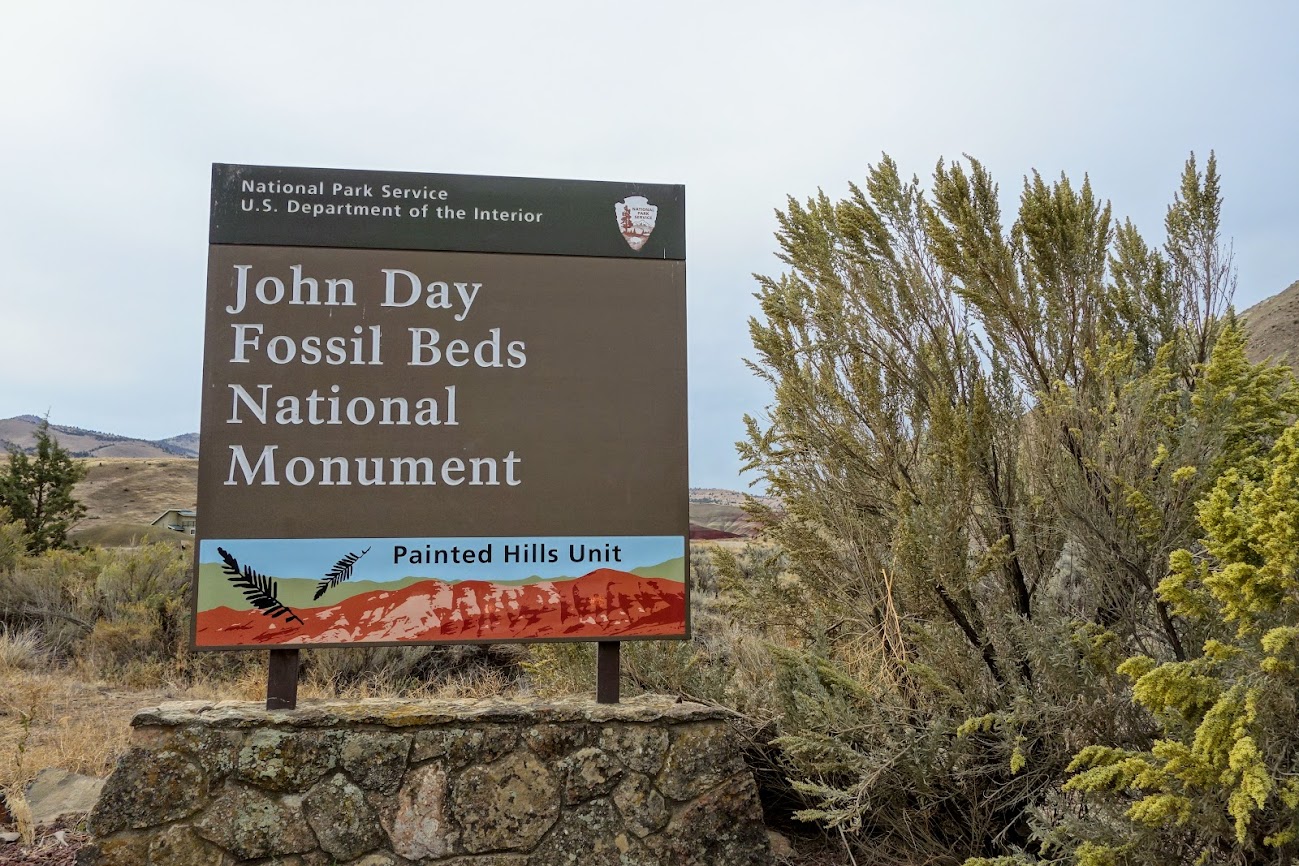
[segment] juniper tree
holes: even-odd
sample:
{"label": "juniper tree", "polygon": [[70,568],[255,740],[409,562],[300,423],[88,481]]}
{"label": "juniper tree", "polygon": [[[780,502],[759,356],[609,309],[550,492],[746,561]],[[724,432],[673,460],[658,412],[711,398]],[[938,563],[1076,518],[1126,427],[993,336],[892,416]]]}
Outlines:
{"label": "juniper tree", "polygon": [[43,420],[36,430],[34,453],[30,454],[15,446],[9,448],[8,464],[0,474],[0,508],[7,508],[14,520],[22,524],[27,537],[28,552],[35,553],[67,546],[67,531],[85,514],[85,508],[73,495],[74,485],[87,474],[84,465],[71,457],[50,434],[48,420]]}

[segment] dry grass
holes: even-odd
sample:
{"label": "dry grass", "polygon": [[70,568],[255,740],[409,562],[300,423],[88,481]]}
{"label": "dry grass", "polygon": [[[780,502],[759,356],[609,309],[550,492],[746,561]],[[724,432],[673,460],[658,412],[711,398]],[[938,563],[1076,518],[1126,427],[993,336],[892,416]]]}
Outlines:
{"label": "dry grass", "polygon": [[138,709],[167,698],[165,694],[124,692],[57,674],[12,669],[0,674],[0,787],[10,790],[22,788],[44,768],[57,767],[88,775],[105,776],[127,743],[130,719]]}
{"label": "dry grass", "polygon": [[153,701],[142,695],[127,695],[57,674],[11,669],[0,672],[0,787],[26,844],[32,844],[34,830],[22,791],[43,768],[58,767],[93,776],[105,777],[128,744],[130,719],[137,710]]}
{"label": "dry grass", "polygon": [[[327,673],[308,669],[299,681],[298,701],[329,700],[357,700],[393,697],[417,699],[477,698],[505,695],[518,689],[517,681],[504,671],[496,669],[485,669],[449,676],[413,687],[406,681],[398,683],[380,673],[340,689]],[[229,680],[200,682],[185,689],[182,697],[164,698],[170,700],[231,700],[260,701],[265,698],[267,671],[260,658],[256,663],[246,665],[238,674]]]}
{"label": "dry grass", "polygon": [[38,633],[34,630],[16,631],[0,625],[0,671],[21,670],[32,670],[43,666],[47,659],[47,653]]}
{"label": "dry grass", "polygon": [[89,529],[101,521],[121,523],[149,524],[169,508],[194,508],[197,500],[197,460],[182,458],[89,458],[84,461],[88,471],[86,478],[76,486],[74,494],[87,508],[87,517],[79,524],[78,529]]}
{"label": "dry grass", "polygon": [[193,540],[192,536],[162,527],[154,526],[142,523],[131,523],[100,520],[79,523],[76,529],[69,533],[69,538],[76,546],[109,548],[138,547],[147,543],[163,543],[187,549]]}
{"label": "dry grass", "polygon": [[714,548],[724,549],[738,554],[746,547],[754,544],[755,540],[752,536],[728,539],[691,539],[690,544],[691,551],[700,550],[707,552]]}

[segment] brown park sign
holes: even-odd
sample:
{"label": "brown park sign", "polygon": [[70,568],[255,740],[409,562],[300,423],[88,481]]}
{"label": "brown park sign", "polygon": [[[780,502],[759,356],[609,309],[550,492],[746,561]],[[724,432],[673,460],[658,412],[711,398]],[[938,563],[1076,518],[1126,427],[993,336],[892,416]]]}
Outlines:
{"label": "brown park sign", "polygon": [[194,643],[200,649],[556,639],[618,640],[688,636],[684,193],[680,186],[219,165],[214,167],[201,422]]}

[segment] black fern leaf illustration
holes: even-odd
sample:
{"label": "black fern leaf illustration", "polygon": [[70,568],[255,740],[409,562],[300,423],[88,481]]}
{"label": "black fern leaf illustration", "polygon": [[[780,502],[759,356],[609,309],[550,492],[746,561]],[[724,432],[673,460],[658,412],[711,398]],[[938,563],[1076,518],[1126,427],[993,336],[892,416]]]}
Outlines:
{"label": "black fern leaf illustration", "polygon": [[292,609],[280,602],[277,597],[277,585],[275,579],[267,575],[262,575],[246,565],[241,569],[235,557],[219,546],[216,550],[225,563],[223,570],[230,582],[242,591],[248,603],[265,615],[277,618],[286,614],[286,622],[304,623]]}
{"label": "black fern leaf illustration", "polygon": [[352,575],[354,567],[358,560],[368,553],[371,548],[367,547],[359,553],[350,552],[340,559],[319,583],[314,596],[314,600],[319,600],[326,591],[340,583],[347,581]]}

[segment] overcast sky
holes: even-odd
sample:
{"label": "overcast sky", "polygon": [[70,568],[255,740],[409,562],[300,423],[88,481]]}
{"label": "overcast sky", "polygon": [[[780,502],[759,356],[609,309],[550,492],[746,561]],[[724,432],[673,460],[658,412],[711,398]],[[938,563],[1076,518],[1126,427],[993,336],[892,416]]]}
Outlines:
{"label": "overcast sky", "polygon": [[907,172],[927,177],[939,157],[977,156],[994,171],[1010,209],[1025,172],[1083,174],[1152,240],[1162,241],[1162,218],[1187,154],[1217,151],[1240,280],[1236,303],[1241,310],[1299,280],[1299,98],[1299,16],[1289,3],[1103,2],[668,2],[618,3],[365,2],[44,2],[7,3],[0,31],[0,417],[49,411],[50,421],[152,439],[197,430],[210,163],[221,162],[682,183],[687,187],[692,484],[740,488],[735,448],[743,413],[761,413],[768,395],[745,369],[754,272],[776,273],[773,209],[822,189],[837,196],[885,151]]}

